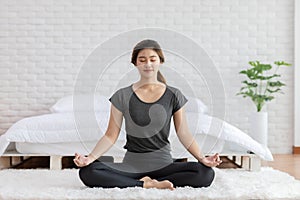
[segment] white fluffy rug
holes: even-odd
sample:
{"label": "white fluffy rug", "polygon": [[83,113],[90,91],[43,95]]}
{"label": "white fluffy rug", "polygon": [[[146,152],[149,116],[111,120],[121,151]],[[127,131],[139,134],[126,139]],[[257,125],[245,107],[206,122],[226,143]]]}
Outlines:
{"label": "white fluffy rug", "polygon": [[191,187],[178,188],[173,191],[166,190],[135,188],[120,189],[118,188],[109,189],[95,188],[87,188],[81,183],[78,177],[78,170],[74,169],[58,170],[35,169],[33,170],[0,170],[0,199],[9,199],[300,199],[300,181],[289,175],[283,172],[275,170],[271,168],[262,168],[261,172],[251,172],[240,169],[215,169],[216,173],[216,177],[210,188],[189,188]]}

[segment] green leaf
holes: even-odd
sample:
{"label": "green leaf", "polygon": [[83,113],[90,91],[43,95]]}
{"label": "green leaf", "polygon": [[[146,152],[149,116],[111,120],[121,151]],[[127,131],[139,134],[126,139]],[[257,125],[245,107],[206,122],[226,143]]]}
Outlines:
{"label": "green leaf", "polygon": [[272,96],[267,96],[269,97],[265,97],[265,101],[270,101],[274,99],[276,97]]}
{"label": "green leaf", "polygon": [[259,80],[268,80],[271,79],[267,76],[257,76],[256,78]]}
{"label": "green leaf", "polygon": [[249,82],[245,80],[246,81],[241,82],[247,85],[248,86],[253,87],[257,87],[258,86],[257,83],[253,82]]}
{"label": "green leaf", "polygon": [[281,90],[282,89],[278,88],[274,90],[268,89],[266,90],[270,93],[275,93],[281,91]]}
{"label": "green leaf", "polygon": [[258,65],[254,68],[257,72],[261,74],[262,73],[264,72],[262,71],[266,71],[272,69],[272,66],[269,64],[260,64]]}
{"label": "green leaf", "polygon": [[269,81],[268,86],[273,87],[278,87],[285,86],[285,84],[279,81],[275,81],[277,82],[270,82]]}
{"label": "green leaf", "polygon": [[247,74],[247,70],[243,70],[238,73],[242,74]]}
{"label": "green leaf", "polygon": [[239,95],[243,95],[244,98],[248,96],[248,97],[252,97],[253,95],[253,91],[251,90],[244,92],[240,92],[236,94]]}
{"label": "green leaf", "polygon": [[241,88],[240,91],[241,91],[248,88],[248,86],[245,86]]}
{"label": "green leaf", "polygon": [[273,63],[279,66],[291,66],[291,64],[289,63],[287,63],[283,61],[277,61]]}
{"label": "green leaf", "polygon": [[265,76],[268,78],[265,80],[269,80],[276,77],[280,77],[282,76],[278,74],[274,74],[270,76]]}
{"label": "green leaf", "polygon": [[250,65],[255,67],[259,65],[261,63],[258,61],[250,61],[249,63]]}
{"label": "green leaf", "polygon": [[252,80],[255,80],[257,75],[256,74],[254,70],[252,69],[247,69],[249,70],[244,70],[240,72],[240,74],[244,74],[247,75],[248,78]]}

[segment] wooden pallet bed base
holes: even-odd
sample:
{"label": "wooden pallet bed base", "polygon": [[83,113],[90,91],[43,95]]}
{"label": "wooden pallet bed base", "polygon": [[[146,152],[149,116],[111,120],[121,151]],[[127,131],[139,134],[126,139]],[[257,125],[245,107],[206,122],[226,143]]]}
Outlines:
{"label": "wooden pallet bed base", "polygon": [[[226,153],[220,153],[220,156],[225,156],[234,163],[242,168],[246,170],[253,171],[259,171],[261,167],[261,160],[257,155],[253,154],[243,153],[228,152]],[[62,169],[62,158],[66,156],[75,156],[70,154],[60,155],[38,154],[26,154],[20,153],[16,151],[11,150],[4,153],[1,157],[9,157],[11,165],[12,165],[12,159],[16,157],[19,157],[21,161],[24,160],[24,157],[46,156],[50,157],[50,170],[58,170]],[[121,162],[122,158],[114,157],[115,162]],[[190,161],[195,161],[195,159],[191,157],[187,159]]]}
{"label": "wooden pallet bed base", "polygon": [[7,151],[0,157],[9,157],[10,159],[10,165],[13,165],[13,158],[18,157],[19,157],[22,162],[26,157],[44,156],[50,157],[50,168],[51,170],[55,170],[62,169],[62,158],[65,156],[74,156],[72,155],[57,155],[41,154],[37,154],[27,153],[23,154],[13,150],[9,150],[11,151]]}

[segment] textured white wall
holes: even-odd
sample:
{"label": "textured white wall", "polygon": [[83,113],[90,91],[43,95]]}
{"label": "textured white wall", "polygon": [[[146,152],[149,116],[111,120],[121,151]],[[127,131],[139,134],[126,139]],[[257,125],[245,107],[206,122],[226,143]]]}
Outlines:
{"label": "textured white wall", "polygon": [[[294,78],[294,84],[295,86],[294,90],[295,92],[294,97],[295,95],[294,101],[295,109],[294,107],[295,112],[294,119],[294,146],[299,148],[300,144],[300,124],[298,123],[300,118],[300,79],[299,81],[300,76],[300,72],[299,67],[295,67]],[[295,27],[295,53],[294,51],[295,59],[294,57],[295,62],[295,66],[299,66],[300,62],[300,36],[299,38],[300,32],[300,3],[299,1],[295,1],[295,12],[294,10],[295,16],[295,23],[294,21]]]}
{"label": "textured white wall", "polygon": [[[204,48],[217,67],[223,79],[226,98],[226,120],[244,130],[248,132],[248,114],[256,109],[250,101],[235,95],[241,86],[240,82],[244,78],[237,73],[246,67],[249,60],[260,60],[266,62],[271,62],[278,60],[293,61],[294,39],[293,41],[294,0],[212,0],[195,0],[191,1],[177,0],[170,1],[166,0],[149,1],[143,0],[119,0],[115,1],[103,0],[99,1],[93,0],[82,1],[76,0],[64,0],[60,1],[48,0],[14,0],[8,1],[0,0],[0,129],[0,133],[4,133],[13,123],[22,118],[49,112],[48,108],[59,98],[72,93],[76,77],[81,65],[93,49],[106,40],[122,32],[145,27],[157,27],[169,29],[183,34],[191,38]],[[280,95],[266,107],[269,113],[269,146],[273,153],[290,153],[293,142],[293,115],[294,111],[293,100],[294,93],[293,88],[293,68],[282,70],[284,82],[288,85],[284,89],[284,95]],[[200,97],[208,104],[210,103],[202,81],[197,79],[192,72],[181,70],[183,75],[194,87],[198,87],[201,91]],[[100,90],[110,91],[117,85],[118,79],[111,78],[119,76],[119,70],[110,70],[112,74],[102,77],[109,83]],[[166,77],[171,84],[179,84],[167,72]],[[120,58],[119,63],[129,62],[129,56]],[[181,63],[175,59],[170,59],[169,66]],[[127,63],[123,66],[131,66]],[[183,87],[184,91],[188,89]]]}

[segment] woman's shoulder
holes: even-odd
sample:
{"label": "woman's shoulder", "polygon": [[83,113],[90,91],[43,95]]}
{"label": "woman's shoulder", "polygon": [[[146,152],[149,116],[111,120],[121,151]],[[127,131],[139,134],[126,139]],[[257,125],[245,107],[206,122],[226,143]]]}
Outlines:
{"label": "woman's shoulder", "polygon": [[182,93],[180,89],[176,87],[168,85],[166,85],[167,89],[171,91],[172,93],[176,94],[180,93],[181,94]]}
{"label": "woman's shoulder", "polygon": [[122,96],[127,95],[131,93],[132,93],[131,84],[130,86],[122,87],[118,89],[114,92],[114,95],[118,95]]}
{"label": "woman's shoulder", "polygon": [[131,85],[123,87],[119,87],[116,91],[117,92],[122,92],[126,91],[131,90]]}
{"label": "woman's shoulder", "polygon": [[168,90],[171,92],[173,97],[175,97],[176,100],[179,100],[183,102],[183,105],[187,100],[187,99],[183,92],[181,92],[181,90],[179,88],[171,86],[167,86]]}

